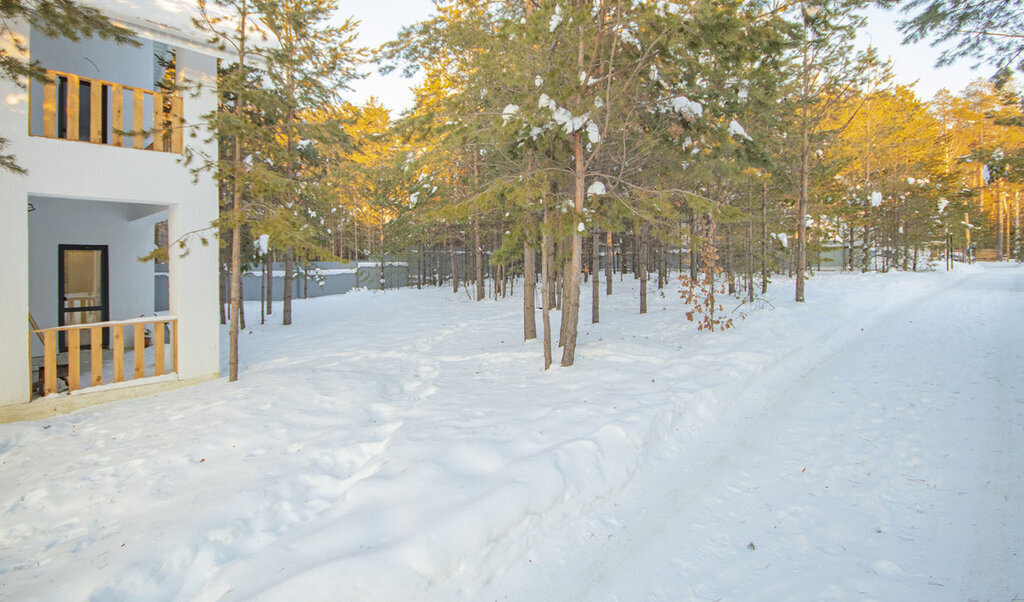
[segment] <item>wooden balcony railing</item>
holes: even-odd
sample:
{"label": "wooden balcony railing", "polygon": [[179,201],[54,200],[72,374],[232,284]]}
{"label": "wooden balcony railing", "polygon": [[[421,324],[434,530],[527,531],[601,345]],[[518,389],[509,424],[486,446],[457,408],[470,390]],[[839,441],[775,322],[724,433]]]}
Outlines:
{"label": "wooden balcony railing", "polygon": [[[30,102],[32,110],[42,110],[42,136],[49,138],[57,138],[164,152],[181,153],[183,144],[183,102],[181,96],[50,70],[46,70],[46,81],[42,85],[42,103]],[[131,138],[130,146],[125,144],[125,138]]]}
{"label": "wooden balcony railing", "polygon": [[[39,394],[44,396],[56,392],[58,378],[64,378],[70,391],[104,384],[103,370],[104,366],[103,331],[109,329],[113,371],[112,382],[117,383],[146,377],[146,354],[147,342],[151,342],[153,349],[153,377],[178,372],[178,318],[171,316],[159,316],[120,321],[114,321],[31,330],[32,335],[40,337],[44,349],[42,371],[40,378]],[[128,327],[133,330],[132,355],[133,364],[131,376],[126,379],[125,366],[125,331]],[[88,385],[83,385],[81,364],[84,340],[83,331],[88,331],[90,378]],[[64,332],[66,339],[67,354],[58,353],[58,333]],[[167,342],[170,346],[171,371],[167,369]],[[168,328],[171,341],[166,340],[165,324]],[[153,328],[147,331],[149,324]]]}

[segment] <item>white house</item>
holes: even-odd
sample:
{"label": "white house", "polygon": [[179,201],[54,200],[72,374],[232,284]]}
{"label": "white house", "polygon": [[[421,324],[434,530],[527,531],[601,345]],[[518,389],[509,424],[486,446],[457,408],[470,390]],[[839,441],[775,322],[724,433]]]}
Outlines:
{"label": "white house", "polygon": [[[185,2],[145,2],[145,16],[128,0],[83,1],[102,10],[114,21],[136,32],[141,45],[135,48],[95,39],[50,39],[23,22],[8,22],[2,43],[12,49],[11,36],[20,36],[32,59],[50,72],[50,83],[34,82],[26,89],[7,81],[0,82],[0,129],[26,176],[0,171],[0,231],[5,269],[0,296],[0,408],[27,403],[34,397],[68,389],[68,400],[114,389],[122,396],[214,376],[219,371],[218,326],[218,246],[210,225],[218,216],[217,184],[207,172],[195,177],[181,161],[184,144],[216,156],[216,148],[201,125],[201,117],[216,107],[216,53],[189,24]],[[154,226],[166,219],[169,241],[200,231],[211,241],[207,247],[192,238],[186,255],[172,249],[169,260],[169,310],[154,318],[154,263],[137,260],[154,249]],[[160,84],[169,81],[190,86],[190,92],[177,92]]]}

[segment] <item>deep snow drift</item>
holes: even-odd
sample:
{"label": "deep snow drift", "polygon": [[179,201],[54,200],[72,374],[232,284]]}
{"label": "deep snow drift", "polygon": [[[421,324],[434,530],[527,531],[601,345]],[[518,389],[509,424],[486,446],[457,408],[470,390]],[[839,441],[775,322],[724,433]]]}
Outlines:
{"label": "deep snow drift", "polygon": [[242,380],[231,385],[224,380],[41,421],[0,426],[0,599],[521,599],[1009,599],[1023,594],[1024,465],[1019,442],[1024,422],[1024,269],[989,265],[951,274],[818,275],[809,282],[807,304],[791,303],[791,282],[780,282],[734,331],[700,334],[683,316],[675,285],[649,297],[650,314],[639,316],[633,282],[616,279],[613,297],[602,296],[602,324],[582,324],[576,367],[542,372],[539,343],[521,343],[521,298],[477,303],[445,290],[365,292],[297,302],[294,327],[254,326],[242,338]]}

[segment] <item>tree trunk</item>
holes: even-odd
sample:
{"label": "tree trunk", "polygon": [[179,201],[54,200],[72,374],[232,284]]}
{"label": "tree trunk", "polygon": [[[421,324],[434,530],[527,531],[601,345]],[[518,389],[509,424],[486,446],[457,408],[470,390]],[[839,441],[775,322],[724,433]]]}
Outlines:
{"label": "tree trunk", "polygon": [[536,338],[537,334],[535,315],[536,311],[535,306],[536,272],[535,260],[536,253],[533,247],[527,241],[524,244],[524,293],[523,315],[524,321],[524,340],[531,340]]}
{"label": "tree trunk", "polygon": [[245,315],[244,306],[244,298],[239,301],[239,328],[243,331],[246,327]]}
{"label": "tree trunk", "polygon": [[[568,336],[569,323],[566,318],[566,306],[568,293],[566,289],[567,281],[566,273],[572,269],[570,256],[566,256],[559,272],[559,278],[558,285],[559,289],[558,302],[558,308],[561,312],[560,331],[558,343],[558,347],[563,348]],[[565,239],[565,247],[571,248],[571,244]]]}
{"label": "tree trunk", "polygon": [[666,248],[663,243],[659,242],[658,247],[658,289],[660,290],[664,288],[665,284],[667,284],[667,275],[666,273],[667,269]]}
{"label": "tree trunk", "polygon": [[277,254],[270,250],[270,260],[266,265],[266,314],[269,315],[273,313],[273,260],[276,255]]}
{"label": "tree trunk", "polygon": [[[553,250],[552,259],[553,284],[554,308],[559,311],[562,311],[563,292],[562,287],[564,282],[563,277],[562,270],[554,270],[554,252]],[[559,341],[559,348],[561,345],[561,338]]]}
{"label": "tree trunk", "polygon": [[998,189],[995,195],[997,208],[997,216],[998,224],[996,242],[996,261],[1003,261],[1004,256],[1003,252],[1004,240],[1004,217],[1002,193]]}
{"label": "tree trunk", "polygon": [[731,244],[731,232],[729,228],[723,228],[726,230],[725,237],[725,267],[727,276],[728,290],[728,294],[732,295],[736,293],[735,273],[733,266],[733,252]]}
{"label": "tree trunk", "polygon": [[867,272],[870,264],[870,229],[867,223],[865,222],[862,240],[863,247],[862,252],[862,272]]}
{"label": "tree trunk", "polygon": [[592,323],[595,324],[599,323],[599,308],[600,290],[598,274],[600,267],[600,255],[599,257],[600,241],[599,234],[595,227],[591,237],[592,293]]}
{"label": "tree trunk", "polygon": [[762,194],[761,239],[761,286],[762,294],[766,294],[768,286],[768,235],[767,218],[768,196],[768,186],[767,181],[764,181]]}
{"label": "tree trunk", "polygon": [[[561,366],[566,367],[574,364],[578,330],[578,322],[580,295],[580,275],[582,268],[582,239],[577,229],[570,237],[570,256],[566,266],[565,283],[564,289],[566,293],[563,302],[562,320],[567,323],[566,338],[564,342]],[[578,219],[582,219],[586,192],[585,181],[586,166],[584,162],[582,132],[576,131],[572,137],[575,163],[574,168],[575,183],[574,208]]]}
{"label": "tree trunk", "polygon": [[551,305],[551,273],[550,265],[552,261],[552,236],[546,231],[549,220],[549,212],[545,203],[544,217],[545,229],[542,241],[542,259],[541,263],[542,271],[542,315],[543,337],[544,369],[549,369],[552,361],[550,313]]}
{"label": "tree trunk", "polygon": [[260,293],[260,323],[261,325],[265,324],[266,315],[265,308],[266,287],[265,285],[267,274],[267,259],[265,254],[264,259],[264,263],[261,270]]}
{"label": "tree trunk", "polygon": [[648,248],[647,237],[648,225],[643,225],[636,237],[636,243],[638,259],[638,270],[640,286],[640,313],[643,314],[647,313],[647,291],[648,269]]}
{"label": "tree trunk", "polygon": [[[229,322],[229,382],[238,381],[238,341],[240,324],[239,319],[239,314],[241,302],[241,236],[240,227],[232,227],[231,236],[231,276]],[[236,216],[241,212],[241,186],[235,181],[234,186],[233,211]],[[235,146],[236,160],[236,165],[241,165],[241,159],[237,142]]]}
{"label": "tree trunk", "polygon": [[458,293],[459,281],[456,263],[454,246],[454,242],[452,238],[449,238],[450,264],[452,281],[453,293]]}
{"label": "tree trunk", "polygon": [[225,264],[222,254],[219,269],[219,297],[220,319],[220,324],[227,325],[227,317],[226,304],[228,303],[229,275],[225,270]]}
{"label": "tree trunk", "polygon": [[808,195],[808,182],[809,150],[805,150],[801,162],[801,176],[800,192],[797,211],[797,246],[795,254],[795,275],[796,279],[795,302],[805,302],[805,282],[807,241],[806,218]]}
{"label": "tree trunk", "polygon": [[605,274],[606,286],[606,295],[611,295],[613,286],[612,283],[612,273],[615,255],[615,248],[613,242],[613,235],[611,231],[606,232]]}
{"label": "tree trunk", "polygon": [[417,263],[416,288],[421,291],[424,281],[424,277],[425,261],[423,245],[421,243],[417,245]]}
{"label": "tree trunk", "polygon": [[294,247],[289,247],[286,252],[285,257],[284,268],[285,272],[283,285],[282,316],[282,325],[292,325],[292,309],[291,305],[293,294],[293,282],[292,275],[294,264]]}
{"label": "tree trunk", "polygon": [[590,278],[590,274],[593,270],[592,262],[591,259],[592,253],[590,253],[591,238],[583,238],[582,241],[583,265],[582,284],[587,284]]}
{"label": "tree trunk", "polygon": [[1021,243],[1020,220],[1021,215],[1019,193],[1018,189],[1014,194],[1014,256],[1019,261],[1024,259],[1024,255],[1022,255]]}
{"label": "tree trunk", "polygon": [[435,286],[440,287],[443,285],[443,260],[444,256],[443,249],[443,243],[441,249],[435,248],[433,252],[435,263]]}
{"label": "tree trunk", "polygon": [[479,301],[483,300],[485,296],[485,287],[483,271],[483,262],[478,219],[473,219],[474,239],[474,253],[475,267],[476,289],[476,300]]}
{"label": "tree trunk", "polygon": [[753,233],[753,222],[752,215],[748,215],[747,250],[747,272],[748,300],[752,303],[754,300],[754,261],[753,248],[754,244]]}
{"label": "tree trunk", "polygon": [[699,281],[699,242],[700,238],[697,229],[697,224],[698,218],[695,211],[690,213],[690,235],[689,264],[690,279],[695,283]]}

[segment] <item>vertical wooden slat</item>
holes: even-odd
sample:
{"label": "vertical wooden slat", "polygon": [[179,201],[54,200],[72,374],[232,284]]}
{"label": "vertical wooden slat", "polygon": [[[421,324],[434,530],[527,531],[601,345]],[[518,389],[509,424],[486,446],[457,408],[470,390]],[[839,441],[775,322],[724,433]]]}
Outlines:
{"label": "vertical wooden slat", "polygon": [[163,375],[165,370],[165,358],[164,354],[165,338],[164,334],[165,322],[157,322],[153,324],[154,332],[154,344],[155,370],[154,374],[157,376]]}
{"label": "vertical wooden slat", "polygon": [[57,350],[57,333],[53,330],[48,330],[44,332],[44,386],[43,395],[47,395],[56,392]]}
{"label": "vertical wooden slat", "polygon": [[70,392],[80,388],[80,331],[77,327],[67,331],[68,363],[68,388]]}
{"label": "vertical wooden slat", "polygon": [[100,81],[93,80],[90,85],[90,141],[94,143],[102,143],[102,107],[103,85]]}
{"label": "vertical wooden slat", "polygon": [[145,374],[145,325],[141,323],[134,324],[134,349],[133,353],[134,365],[134,379],[143,378]]}
{"label": "vertical wooden slat", "polygon": [[172,128],[171,133],[171,152],[180,154],[183,150],[183,101],[181,97],[177,96],[171,96],[171,120]]}
{"label": "vertical wooden slat", "polygon": [[44,136],[50,138],[56,138],[56,118],[57,78],[56,73],[51,70],[46,70],[46,80],[44,84],[43,116],[44,132]]}
{"label": "vertical wooden slat", "polygon": [[163,94],[158,92],[154,92],[153,97],[153,150],[160,151],[164,151],[164,131]]}
{"label": "vertical wooden slat", "polygon": [[102,358],[102,327],[90,327],[90,346],[91,382],[93,386],[101,385],[103,381],[102,374],[103,361]]}
{"label": "vertical wooden slat", "polygon": [[173,365],[174,373],[177,374],[179,370],[178,355],[178,344],[179,340],[178,331],[178,322],[176,318],[172,322],[173,326],[172,331],[172,336],[173,338],[172,343]]}
{"label": "vertical wooden slat", "polygon": [[111,108],[112,116],[112,139],[111,144],[115,146],[123,146],[123,136],[119,132],[124,130],[123,106],[124,100],[123,86],[119,84],[112,84],[112,104]]}
{"label": "vertical wooden slat", "polygon": [[124,338],[122,325],[112,325],[110,327],[112,332],[113,344],[114,382],[122,382],[124,379]]}
{"label": "vertical wooden slat", "polygon": [[136,89],[133,92],[133,147],[136,149],[143,149],[144,137],[141,132],[144,130],[144,118],[143,114],[144,106],[144,95],[142,90]]}
{"label": "vertical wooden slat", "polygon": [[66,113],[67,117],[66,124],[66,135],[68,140],[79,140],[79,128],[80,106],[79,94],[80,90],[80,77],[74,74],[67,74],[67,92],[66,96],[67,102]]}

